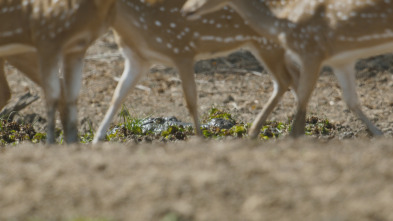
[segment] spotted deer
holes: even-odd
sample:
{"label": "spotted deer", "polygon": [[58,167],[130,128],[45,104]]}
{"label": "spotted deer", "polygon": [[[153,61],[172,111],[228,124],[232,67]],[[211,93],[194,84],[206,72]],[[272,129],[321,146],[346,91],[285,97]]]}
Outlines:
{"label": "spotted deer", "polygon": [[197,101],[197,94],[193,70],[194,62],[199,59],[215,57],[242,48],[247,48],[263,63],[265,67],[273,76],[275,83],[275,89],[267,104],[257,119],[258,124],[251,129],[251,137],[257,137],[261,126],[286,90],[292,85],[292,79],[284,64],[284,50],[272,41],[259,34],[244,23],[246,22],[230,8],[225,8],[212,15],[205,16],[199,20],[191,21],[186,20],[179,11],[186,0],[156,1],[154,5],[149,5],[137,0],[117,0],[116,19],[113,26],[117,40],[125,58],[125,69],[113,96],[109,109],[96,134],[93,142],[95,143],[104,138],[107,130],[112,119],[130,89],[134,87],[141,75],[147,72],[151,64],[158,63],[174,67],[179,73],[187,106],[192,117],[198,135],[202,135],[198,116]]}
{"label": "spotted deer", "polygon": [[[84,54],[88,46],[107,29],[114,19],[114,0],[0,0],[0,57],[6,57],[31,52],[36,53],[39,72],[33,77],[39,80],[44,92],[46,101],[48,122],[47,129],[47,143],[55,143],[55,118],[56,108],[60,98],[61,88],[66,96],[61,113],[61,118],[65,133],[65,141],[71,143],[77,141],[77,132],[76,123],[77,119],[76,102],[81,82],[82,62]],[[59,68],[63,68],[64,80],[60,81],[58,76]]]}
{"label": "spotted deer", "polygon": [[[197,107],[197,95],[193,69],[195,60],[212,57],[242,48],[247,48],[262,62],[273,77],[275,89],[264,109],[259,115],[256,121],[262,125],[281,97],[292,84],[292,79],[284,64],[284,50],[276,44],[256,32],[244,23],[246,22],[232,10],[228,8],[224,9],[213,15],[208,15],[197,21],[186,21],[179,11],[186,0],[157,1],[152,6],[138,0],[117,0],[116,7],[116,17],[112,27],[115,32],[116,40],[125,58],[125,68],[114,94],[108,111],[97,132],[93,142],[96,143],[104,138],[107,130],[112,119],[127,94],[135,85],[141,76],[146,73],[151,64],[160,63],[176,68],[181,78],[186,102],[196,128],[197,134],[201,135]],[[256,137],[259,133],[258,123],[254,123],[250,136]],[[14,60],[9,59],[17,68],[22,69],[20,64],[16,64]]]}
{"label": "spotted deer", "polygon": [[298,104],[293,127],[292,135],[296,137],[304,134],[306,110],[309,99],[317,81],[319,72],[322,66],[330,66],[333,70],[343,91],[343,96],[348,106],[365,124],[373,135],[382,135],[381,131],[373,124],[363,112],[356,91],[354,63],[358,59],[393,51],[393,26],[391,22],[393,18],[393,1],[387,0],[376,0],[372,1],[364,0],[343,1],[339,0],[298,0],[280,14],[275,14],[269,7],[266,0],[188,0],[182,11],[192,19],[213,11],[229,6],[238,12],[258,33],[266,35],[271,41],[281,45],[286,50],[286,57],[295,61],[302,68],[299,77],[293,76],[294,84],[296,88]]}

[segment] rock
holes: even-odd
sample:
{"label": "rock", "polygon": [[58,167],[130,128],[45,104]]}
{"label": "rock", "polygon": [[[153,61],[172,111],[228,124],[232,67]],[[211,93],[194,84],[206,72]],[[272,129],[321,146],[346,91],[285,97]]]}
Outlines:
{"label": "rock", "polygon": [[[166,131],[172,126],[187,128],[190,127],[194,128],[192,123],[187,123],[180,121],[175,117],[171,116],[173,117],[163,117],[151,118],[147,118],[142,121],[141,130],[142,128],[142,133],[146,134],[144,133],[150,132],[156,134],[160,134],[165,131]],[[201,125],[202,128],[207,128],[214,127],[222,129],[229,129],[235,126],[235,122],[233,120],[229,120],[221,118],[213,118],[215,119],[211,119],[208,123],[204,124]]]}
{"label": "rock", "polygon": [[[233,120],[229,120],[221,118],[213,118],[215,119],[211,119],[206,125],[206,126],[211,127],[217,127],[221,129],[229,129],[235,126],[235,122]],[[203,124],[202,128],[204,126]]]}
{"label": "rock", "polygon": [[162,117],[156,118],[147,118],[142,121],[142,126],[141,124],[142,132],[144,133],[151,132],[155,134],[160,134],[164,131],[169,130],[167,129],[171,126],[176,126],[180,127],[181,126],[185,128],[190,127],[194,126],[190,123],[185,123],[180,121],[175,117],[171,116],[173,117],[168,117],[160,118]]}

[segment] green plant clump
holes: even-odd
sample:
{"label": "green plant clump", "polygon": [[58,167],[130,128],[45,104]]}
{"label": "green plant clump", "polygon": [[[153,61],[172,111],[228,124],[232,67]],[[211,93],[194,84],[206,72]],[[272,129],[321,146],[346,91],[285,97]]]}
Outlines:
{"label": "green plant clump", "polygon": [[177,140],[185,140],[187,137],[187,135],[191,135],[192,133],[192,127],[191,130],[187,129],[182,126],[171,126],[166,130],[161,133],[161,136],[168,140],[172,140],[170,141]]}
{"label": "green plant clump", "polygon": [[3,145],[10,144],[17,144],[24,141],[29,141],[33,139],[35,137],[36,133],[32,125],[28,124],[21,124],[17,122],[8,122],[5,120],[0,120],[0,145],[5,146]]}
{"label": "green plant clump", "polygon": [[305,131],[306,135],[315,135],[319,136],[324,135],[322,136],[327,136],[332,134],[334,129],[335,129],[335,125],[328,121],[330,120],[326,119],[322,119],[315,116],[311,116],[306,119],[306,127]]}
{"label": "green plant clump", "polygon": [[209,111],[207,116],[205,116],[203,121],[206,122],[207,122],[213,119],[220,118],[228,120],[235,120],[232,117],[232,115],[230,113],[226,112],[214,107],[212,107]]}
{"label": "green plant clump", "polygon": [[[154,134],[150,131],[143,131],[142,125],[144,119],[139,119],[131,116],[127,109],[124,105],[119,115],[122,119],[122,123],[112,126],[106,136],[106,141],[117,142],[126,142],[133,139],[136,143],[144,140],[151,141],[154,139],[161,139],[161,141],[167,141],[186,140],[188,136],[194,135],[194,130],[192,127],[174,126],[170,126],[159,134]],[[27,141],[34,143],[38,143],[45,142],[46,138],[46,133],[36,132],[32,125],[6,121],[0,119],[0,146],[12,145]],[[222,139],[226,137],[246,138],[251,124],[247,123],[240,123],[235,120],[230,113],[212,107],[205,116],[205,122],[218,118],[229,120],[234,122],[234,126],[229,129],[223,129],[216,126],[209,126],[201,128],[205,138],[214,139]],[[319,136],[333,136],[336,126],[327,119],[317,118],[319,117],[311,116],[306,119],[306,135]],[[291,130],[291,126],[292,120],[286,122],[268,121],[262,127],[258,138],[262,140],[276,139],[284,135],[288,135]],[[87,132],[79,134],[80,142],[85,144],[92,142],[94,135],[92,124]],[[63,144],[63,133],[61,129],[56,129],[56,136],[59,144]]]}

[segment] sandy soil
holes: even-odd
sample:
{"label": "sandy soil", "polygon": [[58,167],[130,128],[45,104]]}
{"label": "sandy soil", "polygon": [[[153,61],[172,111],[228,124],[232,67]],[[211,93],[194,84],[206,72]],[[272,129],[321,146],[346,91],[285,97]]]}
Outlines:
{"label": "sandy soil", "polygon": [[336,141],[325,143],[315,140],[301,140],[295,141],[286,139],[281,141],[266,143],[240,141],[222,142],[212,142],[191,141],[167,145],[124,145],[108,144],[93,148],[89,146],[59,147],[48,148],[35,146],[27,146],[10,148],[0,153],[0,220],[69,220],[74,217],[104,218],[110,220],[278,220],[393,220],[393,188],[393,154],[392,139]]}
{"label": "sandy soil", "polygon": [[[315,116],[327,118],[339,126],[340,132],[333,140],[325,141],[309,138],[294,140],[287,138],[266,142],[262,141],[252,142],[243,140],[205,141],[194,139],[183,142],[163,144],[158,142],[136,145],[132,142],[124,144],[106,144],[96,147],[81,145],[70,147],[47,147],[25,145],[3,148],[0,154],[0,220],[68,220],[74,217],[105,218],[109,220],[340,220],[393,220],[393,189],[391,184],[393,180],[393,94],[392,55],[386,55],[357,63],[359,91],[365,113],[386,133],[384,138],[374,139],[369,137],[364,125],[348,110],[341,97],[341,92],[335,77],[327,69],[322,73],[309,107],[309,113]],[[226,72],[213,74],[209,72],[196,75],[198,85],[200,110],[201,115],[214,105],[230,111],[240,121],[251,122],[267,100],[273,88],[269,75],[243,72],[241,60],[236,72],[228,68]],[[110,34],[101,39],[90,49],[86,62],[82,91],[79,103],[80,131],[86,130],[90,120],[95,128],[105,113],[123,67],[122,60]],[[191,122],[183,99],[178,76],[170,69],[155,67],[140,83],[137,89],[131,92],[124,103],[135,117],[157,116],[174,116],[186,122]],[[15,98],[28,91],[42,96],[40,89],[8,65],[8,77]],[[286,120],[294,114],[294,97],[288,92],[271,116],[270,120]],[[21,112],[21,116],[33,113],[45,118],[42,98]],[[37,130],[42,130],[44,124],[36,123]]]}

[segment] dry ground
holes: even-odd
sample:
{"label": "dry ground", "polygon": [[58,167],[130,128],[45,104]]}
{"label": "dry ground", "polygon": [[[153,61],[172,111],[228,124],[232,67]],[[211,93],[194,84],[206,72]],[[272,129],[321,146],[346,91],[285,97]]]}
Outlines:
{"label": "dry ground", "polygon": [[[185,142],[163,144],[158,142],[151,144],[107,144],[97,147],[86,145],[50,148],[26,145],[3,148],[0,154],[0,220],[68,220],[74,217],[104,218],[110,220],[327,220],[393,220],[393,98],[392,55],[388,55],[361,62],[357,65],[359,93],[365,111],[370,117],[385,133],[385,138],[373,139],[368,136],[364,126],[346,107],[341,98],[341,92],[333,75],[327,71],[322,73],[309,107],[310,114],[320,117],[325,117],[339,126],[342,132],[329,142],[308,138],[294,141],[288,138],[266,142],[251,142],[243,140],[207,141],[192,139]],[[268,75],[258,75],[237,70],[234,74],[229,67],[225,74],[214,74],[208,73],[196,75],[199,93],[200,113],[205,113],[212,105],[224,108],[235,115],[240,121],[251,122],[268,98],[273,88]],[[86,130],[88,120],[96,128],[106,110],[122,70],[122,61],[109,33],[92,47],[87,58],[82,91],[79,104],[80,130]],[[175,116],[184,121],[191,122],[182,97],[179,78],[171,70],[155,68],[127,98],[125,103],[134,117],[159,116]],[[27,91],[43,96],[38,88],[12,68],[8,67],[8,76],[15,98]],[[294,97],[288,92],[271,116],[270,120],[286,120],[293,115]],[[34,113],[45,117],[42,99],[22,111],[21,115]],[[37,130],[42,130],[42,124],[36,123]]]}
{"label": "dry ground", "polygon": [[393,220],[393,154],[392,139],[366,140],[358,139],[347,141],[332,141],[325,143],[315,140],[287,140],[265,143],[240,141],[224,142],[209,142],[191,141],[167,145],[105,145],[95,148],[89,146],[59,147],[48,148],[28,146],[9,148],[0,154],[0,220],[69,220],[73,217],[97,217],[112,220],[256,220],[327,220],[332,221]]}

